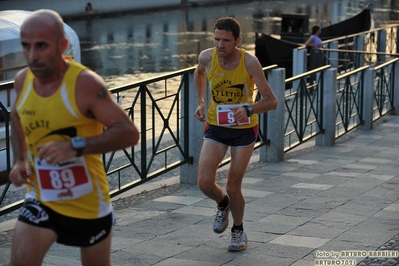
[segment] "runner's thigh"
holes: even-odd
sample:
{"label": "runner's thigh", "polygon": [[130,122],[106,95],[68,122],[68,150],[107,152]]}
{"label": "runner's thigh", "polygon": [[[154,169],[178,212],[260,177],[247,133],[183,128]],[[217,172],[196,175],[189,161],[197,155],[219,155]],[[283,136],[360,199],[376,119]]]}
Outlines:
{"label": "runner's thigh", "polygon": [[215,142],[212,140],[205,139],[202,145],[201,152],[199,160],[199,166],[200,176],[202,173],[204,174],[216,172],[218,166],[220,162],[224,157],[227,151],[228,147],[222,144]]}
{"label": "runner's thigh", "polygon": [[231,149],[231,159],[229,171],[228,176],[228,182],[236,182],[241,183],[243,177],[246,171],[248,164],[253,152],[254,146],[254,144],[251,145],[246,147],[235,148]]}
{"label": "runner's thigh", "polygon": [[42,263],[44,257],[51,245],[56,241],[57,237],[56,233],[53,230],[36,226],[31,225],[17,220],[16,224],[12,243],[11,258],[11,265],[23,265],[40,266]]}
{"label": "runner's thigh", "polygon": [[111,265],[110,256],[111,244],[112,234],[112,230],[107,237],[98,243],[92,246],[84,247],[81,248],[81,255],[82,265],[85,266],[109,266]]}

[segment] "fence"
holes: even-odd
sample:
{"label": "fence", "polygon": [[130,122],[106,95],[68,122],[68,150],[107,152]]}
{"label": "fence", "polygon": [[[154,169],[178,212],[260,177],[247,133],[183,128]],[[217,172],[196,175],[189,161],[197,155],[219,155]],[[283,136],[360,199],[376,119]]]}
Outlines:
{"label": "fence", "polygon": [[[285,70],[274,65],[263,69],[279,102],[277,109],[259,116],[262,141],[254,148],[259,149],[261,161],[278,162],[284,160],[284,153],[312,139],[318,145],[327,146],[334,145],[336,138],[361,125],[368,129],[372,128],[373,121],[394,110],[399,103],[399,94],[395,92],[395,85],[399,84],[399,76],[398,57],[375,67],[365,65],[338,76],[338,69],[328,65],[301,74],[285,80]],[[108,176],[112,197],[160,176],[173,176],[180,175],[180,182],[196,184],[198,159],[202,140],[203,124],[193,118],[196,103],[193,72],[195,68],[189,68],[162,76],[111,89],[111,92],[140,130],[141,140],[137,146],[103,155],[104,166]],[[24,191],[13,189],[7,179],[6,184],[1,188],[0,205],[0,216],[17,209],[22,203]],[[9,129],[9,109],[0,102],[0,106],[5,113],[5,143],[0,150],[4,155],[0,162],[7,177],[12,164]],[[0,91],[12,89],[12,83],[0,84]],[[316,77],[315,82],[308,82],[312,74]],[[222,164],[230,162],[228,154]]]}
{"label": "fence", "polygon": [[338,74],[342,74],[365,65],[376,66],[385,62],[392,57],[397,57],[399,53],[399,25],[393,25],[385,27],[373,29],[365,32],[341,37],[328,40],[323,42],[325,48],[322,53],[308,53],[305,46],[294,49],[293,62],[293,75],[297,75],[309,70],[308,65],[311,66],[313,61],[318,61],[317,57],[323,56],[325,62],[338,70]]}

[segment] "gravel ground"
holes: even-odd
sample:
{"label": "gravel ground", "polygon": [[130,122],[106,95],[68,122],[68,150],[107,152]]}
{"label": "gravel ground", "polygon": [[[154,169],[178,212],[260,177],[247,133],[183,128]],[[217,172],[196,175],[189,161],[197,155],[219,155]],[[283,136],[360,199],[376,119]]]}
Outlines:
{"label": "gravel ground", "polygon": [[[371,258],[367,257],[362,261],[357,264],[359,266],[399,266],[399,257],[393,258]],[[399,252],[399,235],[397,235],[380,247],[377,251],[395,251]]]}

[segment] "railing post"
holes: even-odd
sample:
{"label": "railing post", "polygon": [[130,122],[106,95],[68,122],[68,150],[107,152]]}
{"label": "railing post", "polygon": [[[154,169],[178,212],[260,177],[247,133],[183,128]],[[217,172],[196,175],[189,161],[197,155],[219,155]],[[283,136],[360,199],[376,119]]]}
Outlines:
{"label": "railing post", "polygon": [[322,116],[322,126],[325,133],[316,136],[316,142],[315,142],[317,146],[335,146],[335,139],[336,129],[335,125],[336,121],[336,98],[338,86],[337,81],[337,68],[329,68],[324,71],[324,75],[322,91],[322,100],[321,98],[323,108],[319,111]]}
{"label": "railing post", "polygon": [[[393,94],[394,100],[393,98],[394,106],[394,111],[395,115],[399,115],[399,61],[396,61],[393,66],[393,69],[392,67],[394,77],[393,82],[394,82],[393,87]],[[398,44],[397,46],[399,46]]]}
{"label": "railing post", "polygon": [[[387,33],[386,29],[382,29],[378,31],[378,38],[377,47],[377,51],[382,53],[386,53],[387,37]],[[380,62],[385,62],[386,60],[386,55],[381,55],[380,53],[377,57],[377,61]]]}
{"label": "railing post", "polygon": [[[303,73],[307,71],[307,49],[300,49],[300,50],[297,48],[293,50],[293,66],[292,76],[295,76]],[[300,80],[294,80],[292,84],[293,88],[298,88]]]}
{"label": "railing post", "polygon": [[396,45],[397,43],[396,48],[396,53],[399,53],[399,44],[398,46],[399,42],[399,33],[398,35],[399,31],[399,26],[397,26],[396,29]]}
{"label": "railing post", "polygon": [[[354,48],[358,51],[364,51],[365,49],[365,35],[360,35],[355,37],[356,43],[356,48]],[[354,63],[355,69],[363,66],[364,64],[364,54],[355,54],[355,58]]]}
{"label": "railing post", "polygon": [[375,77],[376,73],[374,68],[368,68],[365,72],[364,79],[364,83],[363,104],[363,116],[362,114],[364,124],[363,125],[362,129],[369,130],[373,128],[373,119],[374,99],[375,81]]}
{"label": "railing post", "polygon": [[260,161],[275,162],[279,162],[284,160],[284,130],[285,96],[285,68],[277,68],[272,70],[269,76],[268,81],[278,101],[278,105],[276,109],[267,113],[267,135],[270,141],[270,144],[260,149]]}
{"label": "railing post", "polygon": [[305,49],[299,49],[297,48],[293,50],[293,70],[292,74],[293,76],[301,74],[307,71],[307,50]]}
{"label": "railing post", "polygon": [[[327,53],[327,57],[328,61],[327,64],[328,64],[335,68],[338,68],[339,64],[339,53],[335,51],[328,51]],[[330,43],[328,48],[331,49],[338,50],[338,41],[334,41]]]}
{"label": "railing post", "polygon": [[[180,166],[180,183],[189,184],[196,184],[197,182],[199,157],[201,148],[202,147],[204,123],[197,120],[194,116],[194,112],[197,106],[197,101],[195,85],[194,78],[194,73],[189,73],[188,82],[188,90],[182,90],[182,104],[188,104],[188,113],[182,115],[190,117],[188,118],[189,124],[182,124],[182,132],[188,132],[187,136],[183,134],[181,138],[188,138],[190,143],[189,148],[189,156],[193,156],[193,164],[187,164]],[[205,107],[207,111],[209,105],[208,96],[208,83],[205,88],[205,93],[204,97],[205,101]],[[188,126],[188,131],[183,129]],[[181,110],[184,110],[183,106]]]}
{"label": "railing post", "polygon": [[[333,67],[338,67],[339,63],[338,56],[338,52],[327,51],[325,55],[326,55],[327,61],[327,65],[331,65]],[[327,44],[327,49],[338,49],[338,41],[334,41]]]}

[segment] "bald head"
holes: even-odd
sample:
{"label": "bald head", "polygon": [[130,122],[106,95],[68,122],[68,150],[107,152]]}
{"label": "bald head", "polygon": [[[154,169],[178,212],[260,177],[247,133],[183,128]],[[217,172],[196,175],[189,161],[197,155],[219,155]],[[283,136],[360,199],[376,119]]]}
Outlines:
{"label": "bald head", "polygon": [[63,54],[68,45],[68,41],[65,36],[63,20],[59,14],[51,10],[42,9],[34,12],[25,19],[21,26],[21,30],[20,30],[22,50],[30,68],[36,77],[43,78],[50,78],[58,73],[62,67],[66,65]]}
{"label": "bald head", "polygon": [[21,26],[21,33],[25,30],[29,30],[29,28],[36,27],[55,30],[58,38],[62,38],[65,36],[63,20],[61,16],[56,12],[52,10],[46,9],[41,9],[36,11],[35,11],[27,17],[24,21]]}

